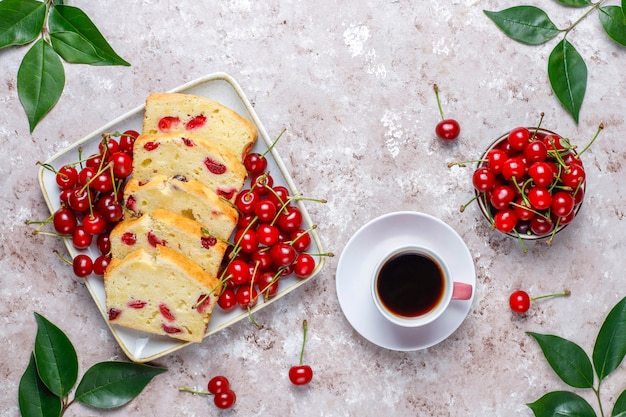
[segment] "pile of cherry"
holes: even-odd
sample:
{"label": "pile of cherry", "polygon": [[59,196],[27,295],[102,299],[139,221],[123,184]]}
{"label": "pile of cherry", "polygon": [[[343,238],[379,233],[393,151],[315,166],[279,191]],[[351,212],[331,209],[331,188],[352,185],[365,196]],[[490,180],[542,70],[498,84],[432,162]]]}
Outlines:
{"label": "pile of cherry", "polygon": [[585,171],[580,156],[565,138],[542,130],[519,127],[514,129],[491,148],[480,162],[473,174],[472,180],[477,197],[492,225],[501,232],[514,235],[522,238],[530,236],[541,237],[556,233],[559,228],[568,224],[573,220],[584,197]]}
{"label": "pile of cherry", "polygon": [[[274,184],[274,179],[267,170],[267,161],[265,154],[251,153],[245,157],[244,162],[250,181],[250,187],[243,189],[236,198],[235,205],[239,213],[239,220],[232,241],[232,245],[228,248],[219,277],[221,281],[226,284],[218,300],[218,306],[227,311],[237,306],[247,309],[254,306],[260,298],[269,299],[277,294],[282,277],[294,275],[301,280],[312,275],[316,267],[316,261],[312,254],[307,253],[312,241],[310,233],[315,226],[303,230],[303,216],[301,210],[293,203],[303,197],[291,195],[286,187]],[[316,254],[320,256],[332,254]]]}
{"label": "pile of cherry", "polygon": [[79,161],[74,164],[64,166],[55,171],[53,167],[43,165],[56,173],[55,178],[60,190],[60,208],[50,217],[57,234],[70,239],[76,249],[82,251],[88,249],[95,241],[100,256],[93,259],[85,253],[78,254],[72,261],[74,273],[79,277],[86,277],[92,274],[103,275],[110,261],[110,247],[109,232],[123,218],[124,210],[122,203],[124,182],[132,172],[132,159],[134,140],[139,135],[136,131],[127,130],[116,139],[111,135],[105,135],[99,145],[99,152],[84,158],[79,153]]}
{"label": "pile of cherry", "polygon": [[[312,241],[310,232],[314,227],[303,229],[303,214],[294,202],[304,198],[300,196],[292,196],[287,188],[281,185],[274,185],[274,180],[267,170],[268,162],[264,154],[249,153],[244,161],[250,180],[250,186],[240,192],[234,205],[239,212],[239,220],[225,257],[219,276],[224,288],[219,298],[219,306],[227,311],[237,306],[247,309],[255,305],[260,298],[269,299],[277,294],[282,277],[295,276],[299,279],[305,279],[312,275],[316,267],[315,254],[307,253]],[[121,134],[105,134],[99,145],[99,152],[84,158],[80,154],[77,163],[63,166],[56,172],[52,166],[44,166],[55,172],[57,184],[60,188],[60,207],[47,221],[31,223],[53,223],[56,234],[71,239],[73,246],[81,252],[72,261],[73,269],[76,276],[84,278],[92,274],[103,275],[110,261],[110,247],[109,232],[123,218],[123,184],[132,173],[133,143],[139,132],[128,130]],[[95,242],[99,255],[93,260],[85,251]]]}

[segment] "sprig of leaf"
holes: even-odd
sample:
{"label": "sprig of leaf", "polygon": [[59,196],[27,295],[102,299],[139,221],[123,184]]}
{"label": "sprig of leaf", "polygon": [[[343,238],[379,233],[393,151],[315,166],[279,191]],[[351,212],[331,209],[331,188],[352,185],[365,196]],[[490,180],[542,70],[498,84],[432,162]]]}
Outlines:
{"label": "sprig of leaf", "polygon": [[[626,297],[613,307],[601,327],[597,336],[591,360],[580,346],[569,340],[553,335],[549,335],[527,332],[531,336],[537,341],[548,363],[562,381],[571,387],[583,389],[592,389],[597,399],[601,417],[605,416],[600,394],[602,382],[614,371],[619,367],[626,355]],[[584,399],[575,393],[567,391],[554,391],[546,394],[534,402],[527,404],[531,409],[536,417],[551,417],[556,415],[584,417],[597,417],[593,407]],[[626,390],[624,390],[615,402],[612,412],[610,417],[626,417]]]}
{"label": "sprig of leaf", "polygon": [[76,351],[69,338],[57,327],[40,314],[34,313],[38,327],[34,348],[28,365],[19,383],[18,396],[19,406],[22,417],[61,417],[66,409],[75,401],[100,409],[116,408],[125,405],[137,396],[154,377],[166,371],[167,369],[129,362],[103,362],[95,364],[86,371],[76,388],[73,401],[69,399],[69,395],[76,384],[78,376],[78,361]]}
{"label": "sprig of leaf", "polygon": [[116,65],[129,66],[130,64],[120,57],[108,43],[94,24],[82,10],[76,7],[65,5],[63,0],[1,0],[0,5],[0,48],[32,44],[22,61],[17,74],[17,85],[18,95],[27,116],[31,134],[40,121],[57,104],[65,85],[65,76],[63,61],[75,64],[102,65]]}
{"label": "sprig of leaf", "polygon": [[614,41],[622,46],[626,46],[626,1],[622,0],[621,6],[610,5],[602,6],[604,0],[593,3],[589,0],[556,0],[562,5],[573,8],[589,8],[584,14],[568,27],[564,29],[559,29],[544,10],[534,6],[516,6],[499,11],[483,11],[508,37],[518,42],[530,45],[539,45],[554,39],[557,35],[562,34],[563,38],[553,49],[548,60],[548,76],[553,91],[561,103],[577,123],[587,87],[587,67],[583,58],[578,52],[575,47],[567,38],[572,29],[597,9],[600,22],[607,35]]}

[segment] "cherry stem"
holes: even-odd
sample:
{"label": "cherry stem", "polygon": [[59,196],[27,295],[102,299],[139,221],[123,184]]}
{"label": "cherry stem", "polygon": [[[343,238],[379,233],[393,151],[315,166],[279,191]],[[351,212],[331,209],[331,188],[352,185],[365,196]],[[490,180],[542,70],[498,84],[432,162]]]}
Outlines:
{"label": "cherry stem", "polygon": [[460,210],[460,212],[464,212],[466,208],[470,205],[476,200],[478,199],[478,196],[474,196],[473,198],[463,205],[461,205]]}
{"label": "cherry stem", "polygon": [[564,290],[563,292],[548,294],[531,298],[531,301],[539,300],[540,299],[554,297],[563,296],[567,296],[571,295],[571,291],[569,290]]}
{"label": "cherry stem", "polygon": [[300,366],[303,365],[303,358],[305,347],[307,331],[307,320],[304,320],[303,323],[303,340],[302,347],[299,360],[299,364]]}
{"label": "cherry stem", "polygon": [[211,396],[212,394],[208,392],[194,390],[190,388],[185,387],[181,387],[180,389],[179,387],[179,391],[186,392],[198,395],[207,396]]}
{"label": "cherry stem", "polygon": [[65,257],[59,252],[56,250],[52,251],[59,256],[58,257],[62,260],[62,261],[71,266],[72,265],[72,261],[69,260]]}
{"label": "cherry stem", "polygon": [[525,244],[524,239],[522,239],[519,233],[516,229],[513,229],[513,231],[515,234],[518,240],[519,240],[523,250],[523,253],[527,253],[527,248]]}
{"label": "cherry stem", "polygon": [[447,164],[447,167],[450,168],[454,166],[465,167],[467,163],[481,163],[488,162],[488,160],[484,159],[481,159],[477,160],[471,160],[463,161],[451,162]]}
{"label": "cherry stem", "polygon": [[544,116],[545,116],[544,112],[541,112],[540,115],[540,119],[538,124],[533,133],[533,135],[530,139],[530,141],[534,140],[543,121]]}
{"label": "cherry stem", "polygon": [[601,122],[594,136],[590,142],[579,152],[578,152],[576,157],[579,158],[586,151],[587,151],[597,138],[602,130],[604,129],[604,124],[602,123]]}
{"label": "cherry stem", "polygon": [[439,110],[442,120],[445,119],[444,113],[442,108],[439,96],[439,92],[438,85],[434,83],[433,87],[436,97],[436,99]]}
{"label": "cherry stem", "polygon": [[272,143],[268,149],[260,156],[264,158],[272,150],[275,145],[279,140],[285,132],[286,130],[284,127],[283,129],[278,136]]}

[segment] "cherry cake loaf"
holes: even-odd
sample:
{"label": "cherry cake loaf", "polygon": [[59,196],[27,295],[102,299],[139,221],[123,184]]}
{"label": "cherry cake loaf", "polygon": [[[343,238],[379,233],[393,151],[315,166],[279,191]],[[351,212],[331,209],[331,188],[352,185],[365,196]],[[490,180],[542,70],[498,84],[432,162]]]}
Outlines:
{"label": "cherry cake loaf", "polygon": [[140,249],[130,253],[122,260],[112,259],[104,275],[104,282],[106,297],[106,305],[110,323],[160,335],[165,335],[188,342],[201,342],[204,336],[221,287],[219,280],[205,271],[189,259],[166,247],[159,245],[152,254]]}
{"label": "cherry cake loaf", "polygon": [[229,239],[238,221],[238,212],[231,204],[222,200],[211,190],[196,180],[183,181],[161,175],[156,175],[143,185],[133,177],[127,183],[124,189],[124,202],[126,209],[125,220],[131,215],[138,216],[143,214],[152,213],[159,208],[168,210],[179,215],[198,222],[216,237],[225,241]]}
{"label": "cherry cake loaf", "polygon": [[221,196],[232,202],[243,186],[247,173],[243,163],[230,153],[196,135],[190,134],[183,135],[176,133],[141,135],[136,139],[134,146],[133,165],[133,177],[140,182],[145,182],[157,174],[189,180],[198,180]]}
{"label": "cherry cake loaf", "polygon": [[208,140],[229,151],[242,161],[257,140],[258,134],[256,127],[250,121],[231,109],[219,103],[204,97],[187,94],[175,93],[152,93],[146,101],[143,125],[143,133],[148,134],[177,132],[183,134],[194,133]]}
{"label": "cherry cake loaf", "polygon": [[227,242],[214,236],[206,227],[195,221],[163,209],[158,208],[148,214],[144,214],[137,218],[131,218],[118,223],[110,233],[111,253],[113,258],[122,259],[130,253],[140,248],[150,253],[155,253],[158,245],[165,246],[194,261],[206,272],[213,276],[217,276],[221,262],[228,246]]}

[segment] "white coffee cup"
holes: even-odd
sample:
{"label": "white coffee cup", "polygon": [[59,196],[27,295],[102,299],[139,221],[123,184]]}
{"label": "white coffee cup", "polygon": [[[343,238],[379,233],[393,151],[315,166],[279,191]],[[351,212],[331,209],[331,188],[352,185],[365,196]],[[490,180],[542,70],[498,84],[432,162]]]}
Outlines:
{"label": "white coffee cup", "polygon": [[433,251],[419,246],[405,246],[391,251],[381,258],[373,272],[371,280],[372,295],[376,306],[380,313],[390,322],[403,327],[419,327],[431,323],[443,314],[449,306],[452,300],[469,300],[472,296],[473,288],[471,284],[454,281],[445,262]]}

